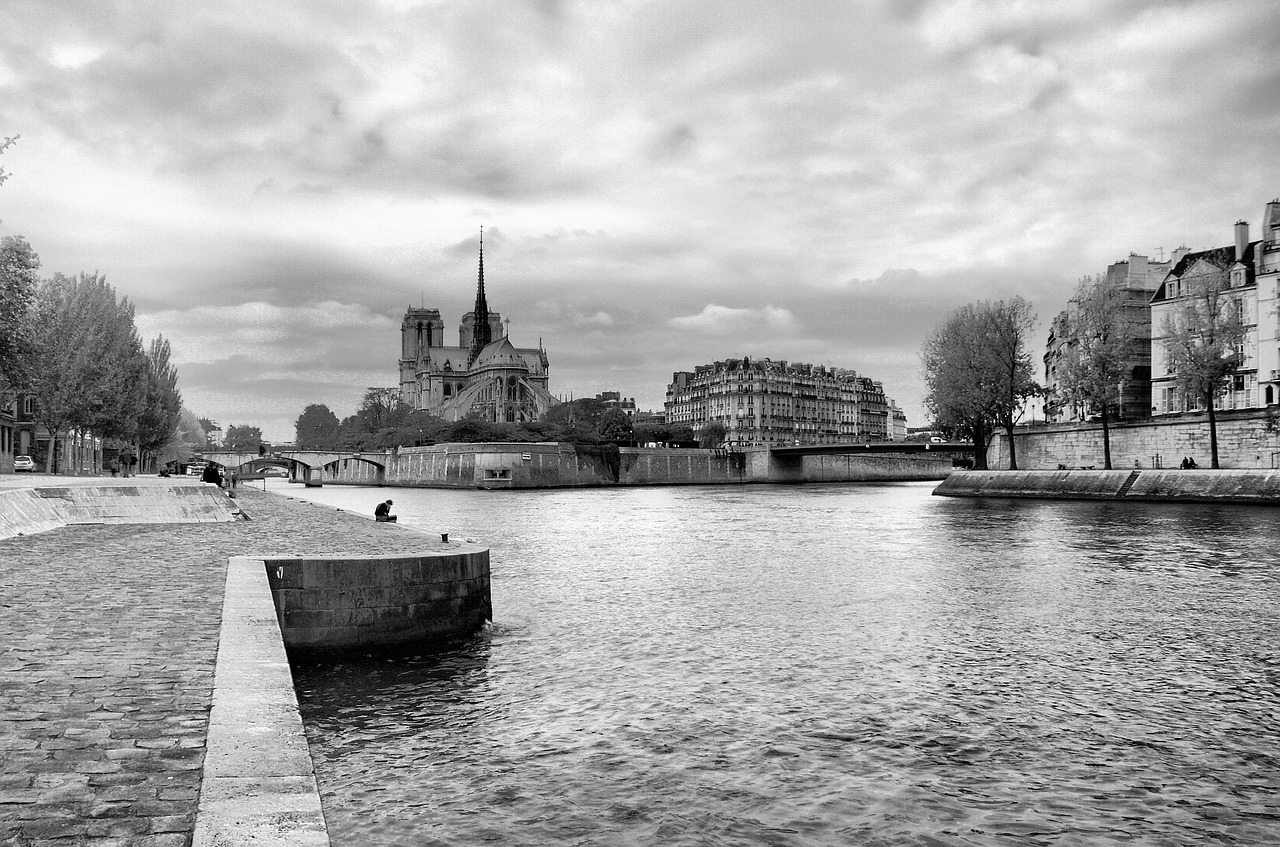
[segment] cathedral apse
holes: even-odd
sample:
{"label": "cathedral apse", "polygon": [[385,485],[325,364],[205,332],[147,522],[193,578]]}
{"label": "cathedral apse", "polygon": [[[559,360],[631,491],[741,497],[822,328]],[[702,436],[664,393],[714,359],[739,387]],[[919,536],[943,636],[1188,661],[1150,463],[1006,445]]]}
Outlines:
{"label": "cathedral apse", "polygon": [[489,310],[486,294],[482,232],[480,241],[478,279],[474,309],[461,318],[457,347],[445,344],[445,325],[439,309],[409,307],[401,326],[400,398],[414,408],[453,421],[473,414],[487,421],[517,423],[539,420],[557,401],[548,391],[549,361],[540,341],[537,348],[517,348],[508,338],[499,312]]}

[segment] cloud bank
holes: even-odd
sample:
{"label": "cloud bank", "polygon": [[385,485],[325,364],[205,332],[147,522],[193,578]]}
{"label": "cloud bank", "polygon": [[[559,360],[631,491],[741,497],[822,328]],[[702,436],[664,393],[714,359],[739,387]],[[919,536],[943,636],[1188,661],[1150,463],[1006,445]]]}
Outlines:
{"label": "cloud bank", "polygon": [[1077,279],[1129,254],[1224,244],[1237,217],[1256,221],[1264,202],[1279,194],[1280,9],[1265,0],[1093,0],[1068,5],[1010,2],[498,2],[56,3],[16,0],[0,7],[0,135],[23,135],[4,157],[11,178],[0,190],[0,231],[26,235],[51,271],[100,270],[137,305],[143,331],[169,337],[188,406],[223,423],[251,423],[284,440],[305,404],[321,401],[348,415],[366,386],[395,384],[398,320],[410,303],[441,307],[451,334],[475,295],[477,233],[484,225],[488,294],[519,345],[544,344],[552,362],[552,391],[579,396],[614,389],[658,409],[671,372],[731,356],[767,356],[850,367],[882,381],[914,423],[924,424],[917,352],[930,327],[964,301],[1024,295],[1047,322],[1065,303]]}

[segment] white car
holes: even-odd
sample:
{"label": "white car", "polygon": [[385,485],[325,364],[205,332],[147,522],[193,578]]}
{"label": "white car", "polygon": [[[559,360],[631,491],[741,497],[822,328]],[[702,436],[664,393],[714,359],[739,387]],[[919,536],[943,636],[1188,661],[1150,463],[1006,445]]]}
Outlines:
{"label": "white car", "polygon": [[33,460],[30,456],[22,455],[17,455],[14,460],[14,468],[15,472],[21,471],[30,472],[34,472],[35,468],[35,464]]}

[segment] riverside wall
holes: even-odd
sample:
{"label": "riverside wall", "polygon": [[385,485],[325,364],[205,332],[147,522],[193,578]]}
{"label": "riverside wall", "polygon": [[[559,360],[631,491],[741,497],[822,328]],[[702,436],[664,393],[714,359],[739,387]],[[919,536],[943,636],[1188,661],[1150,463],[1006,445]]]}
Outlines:
{"label": "riverside wall", "polygon": [[423,643],[475,632],[492,618],[489,550],[469,543],[443,542],[447,549],[408,555],[339,555],[296,557],[270,557],[259,560],[267,574],[285,645],[292,655],[357,649],[363,651],[410,646],[420,650]]}
{"label": "riverside wall", "polygon": [[744,484],[752,483],[923,480],[942,480],[952,469],[951,457],[920,454],[867,454],[776,457],[766,448],[752,448],[738,452],[703,449],[625,448],[548,442],[527,444],[515,443],[449,444],[395,450],[385,454],[385,470],[355,458],[345,458],[325,468],[322,483],[396,487],[507,488],[595,487],[604,486]]}
{"label": "riverside wall", "polygon": [[[1112,467],[1118,469],[1178,467],[1183,457],[1192,457],[1200,468],[1209,468],[1211,454],[1208,419],[1206,413],[1186,413],[1133,423],[1111,423],[1110,428]],[[1103,467],[1103,436],[1100,422],[1024,427],[1015,430],[1014,448],[1019,469],[1056,469],[1061,464],[1068,468]],[[1280,466],[1280,419],[1274,410],[1245,410],[1217,412],[1219,463],[1222,468],[1275,468]],[[988,450],[988,467],[1008,468],[1009,448],[1007,437],[1001,431],[992,441]]]}
{"label": "riverside wall", "polygon": [[197,482],[173,482],[148,478],[87,480],[62,478],[50,476],[34,476],[20,481],[31,483],[32,487],[0,489],[0,539],[56,529],[64,526],[90,524],[140,524],[229,522],[234,520],[235,505],[218,487]]}
{"label": "riverside wall", "polygon": [[932,492],[937,496],[1003,498],[1199,502],[1269,505],[1280,505],[1280,470],[1258,469],[1198,470],[1150,470],[1133,469],[1112,471],[1080,470],[961,471],[951,475]]}

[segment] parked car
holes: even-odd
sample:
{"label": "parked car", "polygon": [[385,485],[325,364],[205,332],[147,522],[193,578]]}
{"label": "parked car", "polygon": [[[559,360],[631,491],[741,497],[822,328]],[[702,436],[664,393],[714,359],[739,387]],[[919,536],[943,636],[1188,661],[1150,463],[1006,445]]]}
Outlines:
{"label": "parked car", "polygon": [[14,470],[19,471],[34,472],[35,468],[35,464],[33,460],[30,456],[22,455],[17,455],[14,460]]}

